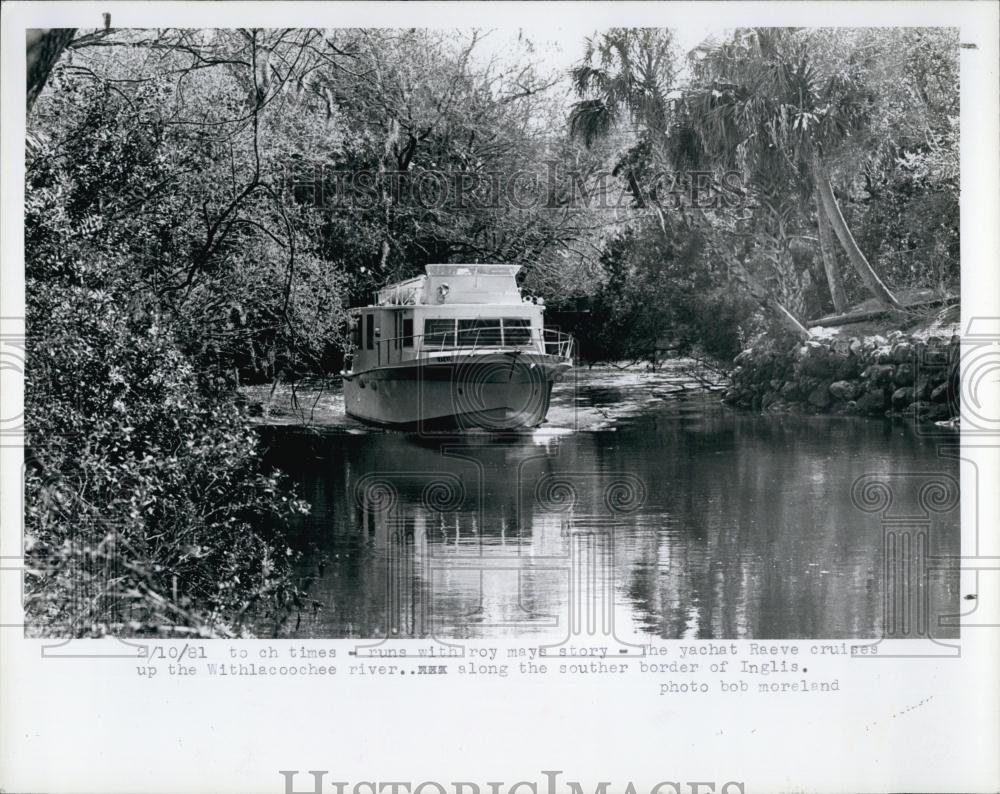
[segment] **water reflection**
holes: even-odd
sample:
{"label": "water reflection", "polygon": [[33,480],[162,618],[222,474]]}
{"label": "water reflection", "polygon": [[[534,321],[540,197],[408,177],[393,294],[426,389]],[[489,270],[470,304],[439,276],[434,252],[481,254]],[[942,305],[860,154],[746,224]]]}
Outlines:
{"label": "water reflection", "polygon": [[[306,585],[321,608],[300,617],[294,636],[367,638],[525,636],[555,642],[594,637],[627,642],[642,638],[875,638],[901,629],[884,618],[886,510],[862,511],[852,500],[852,484],[868,471],[892,481],[895,509],[920,513],[920,492],[929,482],[958,477],[956,462],[936,457],[933,445],[899,424],[839,417],[771,417],[734,413],[707,399],[667,400],[611,430],[539,437],[471,435],[429,441],[398,433],[321,436],[274,430],[269,437],[272,460],[300,481],[314,508],[296,540],[307,552]],[[958,510],[954,506],[917,521],[929,547],[921,560],[958,555]],[[921,592],[931,616],[958,612],[957,571],[936,571]],[[923,582],[924,570],[907,573]],[[915,614],[904,629],[913,632]]]}

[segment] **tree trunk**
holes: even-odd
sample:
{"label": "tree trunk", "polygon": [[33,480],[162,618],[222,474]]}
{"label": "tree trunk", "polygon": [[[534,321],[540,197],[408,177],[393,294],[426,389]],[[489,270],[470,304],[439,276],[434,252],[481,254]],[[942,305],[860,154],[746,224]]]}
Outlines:
{"label": "tree trunk", "polygon": [[903,307],[882,281],[859,248],[844,218],[833,192],[831,182],[823,165],[818,156],[813,153],[814,177],[828,218],[839,241],[852,265],[858,272],[869,291],[883,306],[899,309]]}
{"label": "tree trunk", "polygon": [[743,289],[749,294],[777,320],[780,325],[800,339],[809,339],[811,335],[807,328],[797,319],[795,315],[776,299],[764,285],[734,256],[725,256],[732,274]]}
{"label": "tree trunk", "polygon": [[830,225],[818,187],[815,192],[815,198],[818,226],[818,235],[822,261],[833,305],[836,312],[843,313],[848,307],[847,299],[839,266],[835,258],[834,243]]}
{"label": "tree trunk", "polygon": [[808,339],[812,336],[807,328],[786,308],[774,298],[770,296],[762,297],[755,295],[761,303],[779,322],[784,328],[792,333],[798,338],[803,340]]}
{"label": "tree trunk", "polygon": [[27,114],[30,113],[34,103],[44,87],[51,71],[63,51],[75,35],[77,29],[67,28],[56,28],[54,29],[30,29],[26,31],[26,76],[27,80],[26,101]]}

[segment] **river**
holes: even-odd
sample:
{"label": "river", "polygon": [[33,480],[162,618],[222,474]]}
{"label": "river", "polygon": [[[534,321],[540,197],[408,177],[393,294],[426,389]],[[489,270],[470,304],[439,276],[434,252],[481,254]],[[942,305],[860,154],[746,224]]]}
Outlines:
{"label": "river", "polygon": [[581,369],[557,387],[547,425],[526,434],[429,436],[369,429],[347,419],[321,430],[273,426],[263,430],[269,461],[291,475],[313,507],[293,539],[304,553],[301,573],[311,604],[278,631],[281,636],[323,638],[471,638],[526,637],[557,641],[601,637],[624,643],[664,639],[954,637],[958,629],[938,626],[937,616],[959,612],[958,575],[952,558],[959,553],[958,464],[937,454],[940,437],[931,439],[906,423],[850,417],[761,415],[724,408],[715,394],[690,389],[675,372],[644,373]]}

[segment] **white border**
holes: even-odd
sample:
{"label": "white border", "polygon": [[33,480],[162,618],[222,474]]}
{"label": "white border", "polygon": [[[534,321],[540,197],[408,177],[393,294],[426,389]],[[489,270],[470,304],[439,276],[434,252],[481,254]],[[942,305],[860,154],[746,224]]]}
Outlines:
{"label": "white border", "polygon": [[[960,660],[851,663],[830,667],[850,689],[839,699],[773,698],[769,702],[735,699],[684,700],[658,697],[646,683],[579,688],[570,682],[495,682],[433,681],[409,689],[393,681],[346,686],[304,681],[142,681],[129,673],[132,662],[40,661],[39,643],[22,640],[19,630],[0,629],[0,786],[10,791],[283,791],[278,769],[300,769],[299,788],[308,789],[304,769],[330,769],[329,779],[426,781],[538,780],[542,769],[565,770],[564,779],[642,786],[662,780],[746,780],[746,791],[990,791],[998,788],[998,633],[966,631]],[[1000,234],[997,4],[988,3],[484,3],[10,3],[2,6],[2,127],[0,189],[3,260],[0,318],[23,314],[23,252],[24,28],[100,25],[107,10],[115,27],[318,26],[542,27],[803,25],[808,26],[961,26],[962,54],[962,232],[964,316],[998,316]],[[0,448],[1,554],[16,555],[20,547],[20,450]],[[965,450],[979,465],[979,503],[962,505],[967,520],[977,507],[983,529],[998,527],[997,495],[986,484],[998,481],[996,449]],[[0,623],[18,622],[20,590],[6,573],[0,583]],[[2,375],[3,416],[22,400],[21,383]],[[18,321],[4,320],[4,332],[18,331]]]}

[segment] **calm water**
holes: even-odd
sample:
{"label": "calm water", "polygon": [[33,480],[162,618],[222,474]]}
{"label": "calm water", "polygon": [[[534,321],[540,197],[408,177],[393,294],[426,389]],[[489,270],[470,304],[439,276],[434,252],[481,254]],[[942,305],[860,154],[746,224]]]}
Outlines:
{"label": "calm water", "polygon": [[[527,435],[470,434],[429,439],[410,434],[363,430],[349,423],[331,434],[279,428],[265,431],[270,459],[297,480],[314,508],[295,540],[306,553],[302,574],[313,605],[282,630],[288,637],[413,637],[468,638],[516,636],[631,642],[641,638],[874,638],[882,636],[955,636],[955,630],[936,628],[936,615],[959,612],[958,572],[927,570],[927,560],[959,554],[959,510],[953,505],[958,463],[937,457],[937,445],[902,423],[842,417],[770,417],[732,411],[719,405],[717,395],[675,395],[671,377],[582,372],[576,385],[560,385],[548,428]],[[886,488],[876,484],[851,493],[856,480],[871,472],[892,494],[891,506],[879,501]],[[884,517],[909,516],[900,531]]]}

